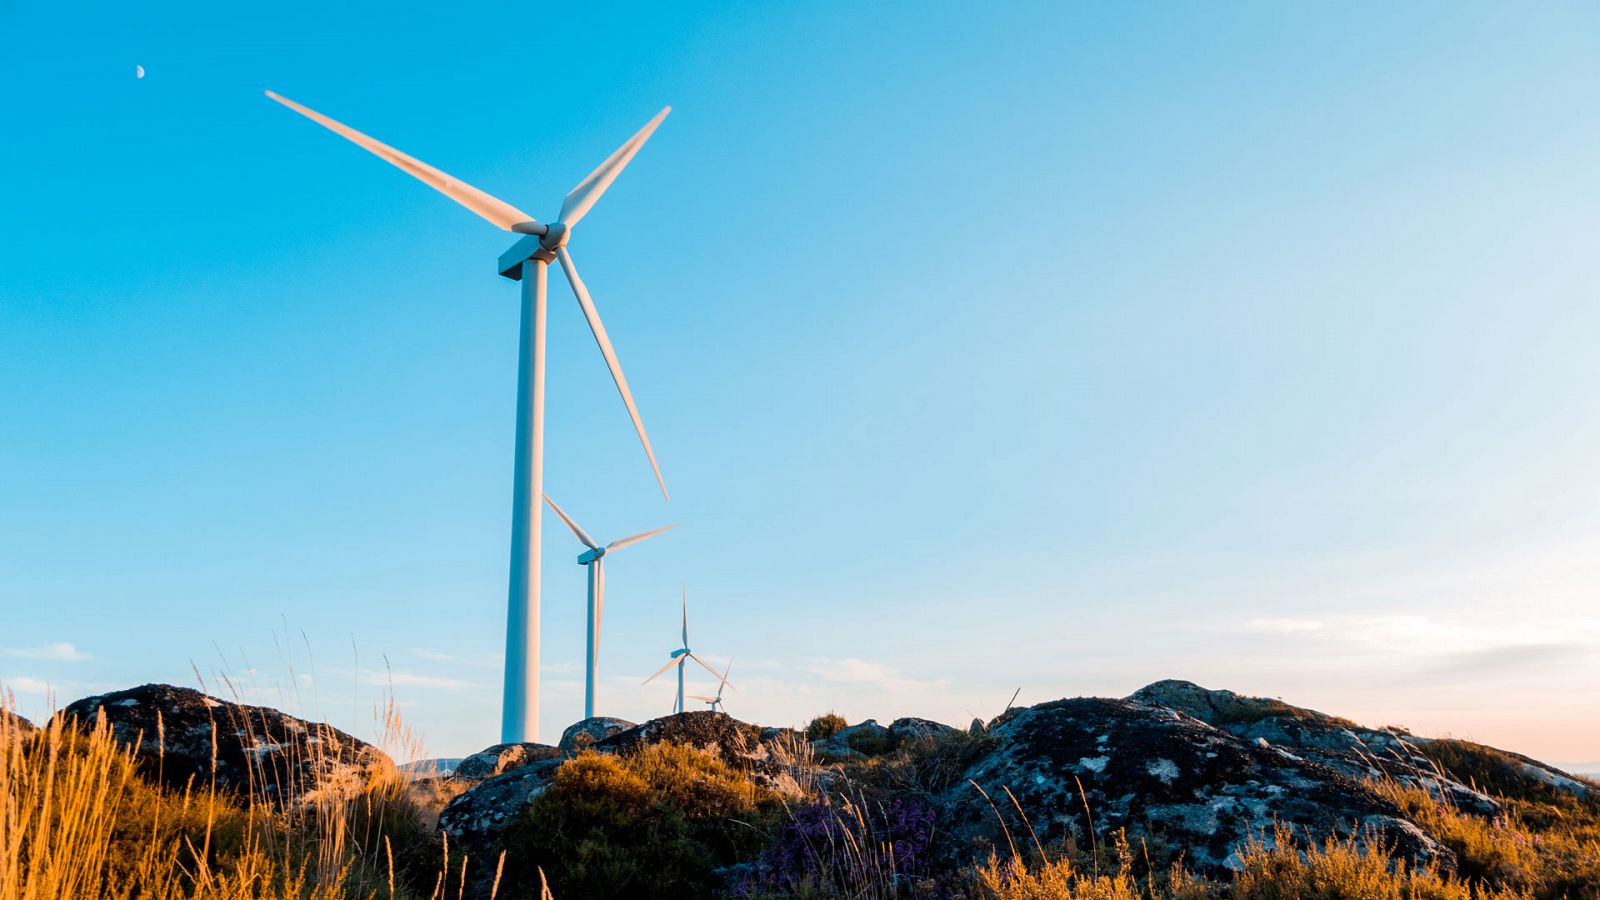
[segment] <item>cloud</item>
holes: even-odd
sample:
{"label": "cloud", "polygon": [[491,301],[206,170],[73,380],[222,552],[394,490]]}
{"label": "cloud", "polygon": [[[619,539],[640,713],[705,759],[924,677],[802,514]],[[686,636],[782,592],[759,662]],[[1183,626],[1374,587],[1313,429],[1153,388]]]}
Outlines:
{"label": "cloud", "polygon": [[410,652],[423,659],[436,662],[480,668],[499,669],[503,663],[499,653],[487,658],[468,658],[427,648],[412,648]]}
{"label": "cloud", "polygon": [[1552,643],[1548,644],[1520,644],[1495,647],[1450,655],[1437,667],[1436,672],[1450,675],[1493,676],[1498,677],[1521,671],[1541,669],[1554,664],[1566,664],[1575,659],[1591,655],[1595,652],[1594,648],[1571,643]]}
{"label": "cloud", "polygon": [[1326,626],[1321,620],[1293,618],[1255,618],[1246,623],[1244,627],[1246,631],[1270,633],[1289,634],[1320,631]]}
{"label": "cloud", "polygon": [[88,660],[90,656],[81,652],[71,642],[51,642],[23,648],[0,648],[0,656],[21,659],[67,662],[76,662]]}
{"label": "cloud", "polygon": [[19,695],[48,696],[51,692],[51,687],[48,682],[28,676],[16,676],[0,680],[0,689],[8,690]]}
{"label": "cloud", "polygon": [[853,657],[837,659],[818,658],[804,667],[806,671],[831,681],[846,683],[871,685],[892,692],[914,692],[942,686],[949,681],[945,678],[925,680],[908,677],[894,667]]}
{"label": "cloud", "polygon": [[423,687],[458,690],[476,687],[468,682],[453,678],[432,676],[402,671],[389,670],[357,669],[357,684],[370,686]]}

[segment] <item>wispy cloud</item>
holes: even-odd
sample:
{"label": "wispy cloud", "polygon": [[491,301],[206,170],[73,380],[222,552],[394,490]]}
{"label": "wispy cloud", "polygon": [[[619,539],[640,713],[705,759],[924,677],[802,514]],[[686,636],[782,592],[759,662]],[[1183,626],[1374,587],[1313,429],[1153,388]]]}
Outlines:
{"label": "wispy cloud", "polygon": [[459,679],[426,675],[411,672],[392,670],[357,669],[357,684],[371,686],[390,686],[423,687],[457,690],[475,687],[469,683]]}
{"label": "wispy cloud", "polygon": [[51,686],[48,682],[28,676],[16,676],[0,679],[0,689],[7,690],[19,695],[41,696],[48,696],[51,691]]}
{"label": "wispy cloud", "polygon": [[1255,618],[1246,623],[1244,630],[1252,632],[1290,634],[1320,631],[1326,626],[1321,620],[1294,618]]}
{"label": "wispy cloud", "polygon": [[63,662],[76,662],[88,660],[90,656],[81,652],[70,642],[50,642],[29,647],[15,648],[0,648],[0,657]]}
{"label": "wispy cloud", "polygon": [[488,669],[498,669],[502,664],[502,660],[498,654],[485,658],[474,658],[464,657],[427,648],[412,648],[410,652],[417,657],[434,662]]}
{"label": "wispy cloud", "polygon": [[905,675],[893,666],[852,657],[836,659],[819,658],[813,660],[804,667],[806,671],[831,681],[846,683],[870,685],[892,692],[907,692],[924,690],[946,684],[949,679],[919,679]]}

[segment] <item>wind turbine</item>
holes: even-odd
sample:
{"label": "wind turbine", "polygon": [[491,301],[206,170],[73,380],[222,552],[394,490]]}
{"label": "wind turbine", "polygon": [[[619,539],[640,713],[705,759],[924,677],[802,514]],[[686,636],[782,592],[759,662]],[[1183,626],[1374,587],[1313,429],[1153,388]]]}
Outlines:
{"label": "wind turbine", "polygon": [[689,646],[687,632],[686,590],[682,600],[682,647],[671,652],[671,658],[668,663],[659,669],[642,683],[646,685],[675,665],[678,670],[677,675],[678,687],[673,713],[684,713],[684,666],[691,659],[702,666],[714,676],[721,678],[721,674],[692,652]]}
{"label": "wind turbine", "polygon": [[722,696],[724,688],[732,686],[727,677],[731,671],[731,658],[720,678],[719,685],[714,697],[709,697],[697,695],[691,695],[687,698],[708,703],[712,711],[724,711]]}
{"label": "wind turbine", "polygon": [[676,527],[674,524],[620,539],[601,547],[568,515],[546,494],[543,499],[587,549],[577,557],[577,562],[587,568],[588,580],[588,637],[586,655],[585,700],[585,719],[595,716],[595,703],[597,660],[603,613],[605,582],[604,559],[607,554],[640,542]]}
{"label": "wind turbine", "polygon": [[544,224],[522,211],[435,168],[302,105],[267,90],[267,96],[349,140],[413,176],[499,228],[524,236],[499,257],[497,271],[504,277],[522,282],[521,298],[514,475],[502,727],[502,742],[522,742],[537,739],[538,701],[541,524],[537,499],[542,495],[547,273],[550,262],[558,261],[590,327],[646,453],[664,498],[667,490],[634,400],[605,328],[567,248],[571,232],[634,157],[671,109],[666,106],[567,194],[554,223]]}

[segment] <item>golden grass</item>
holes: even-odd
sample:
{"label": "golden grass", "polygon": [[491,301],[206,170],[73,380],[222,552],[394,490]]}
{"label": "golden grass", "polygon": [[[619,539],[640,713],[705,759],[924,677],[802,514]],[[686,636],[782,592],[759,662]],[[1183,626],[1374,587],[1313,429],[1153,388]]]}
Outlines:
{"label": "golden grass", "polygon": [[[294,785],[296,754],[315,763],[325,750],[315,731],[296,743],[287,762],[251,774],[258,785],[274,782],[293,789],[275,793],[292,801],[267,800],[261,790],[240,798],[209,783],[175,791],[140,778],[132,746],[117,742],[102,713],[93,723],[78,723],[57,715],[37,731],[25,735],[17,719],[0,714],[0,900],[47,900],[94,897],[109,900],[231,900],[367,898],[374,900],[459,896],[466,885],[468,861],[459,856],[453,865],[445,849],[435,878],[418,891],[396,874],[395,848],[414,842],[425,827],[406,778],[391,765],[374,765],[328,783]],[[381,713],[387,743],[416,742],[389,704]],[[0,710],[9,709],[9,698],[0,698]]]}

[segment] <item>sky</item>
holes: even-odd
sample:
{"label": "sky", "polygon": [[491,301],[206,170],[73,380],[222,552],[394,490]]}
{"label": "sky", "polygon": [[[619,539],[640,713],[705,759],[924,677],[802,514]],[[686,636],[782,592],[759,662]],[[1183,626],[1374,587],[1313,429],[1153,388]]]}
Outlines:
{"label": "sky", "polygon": [[[618,350],[673,497],[664,503],[580,313],[559,279],[551,287],[545,488],[592,534],[609,539],[678,521],[682,527],[610,558],[599,711],[638,722],[670,711],[671,684],[639,685],[676,645],[679,590],[688,590],[691,645],[733,675],[726,709],[746,721],[795,725],[831,708],[852,720],[922,715],[956,724],[1068,695],[1119,696],[1172,677],[1600,770],[1600,164],[1600,10],[1585,4],[654,4],[132,3],[78,6],[0,3],[0,167],[9,174],[0,209],[0,683],[31,716],[90,694],[158,680],[285,707],[370,737],[387,696],[436,755],[466,755],[499,739],[519,296],[492,266],[512,238],[381,162],[263,97],[272,88],[548,220],[569,188],[666,103],[675,111],[575,233],[571,247]],[[584,581],[575,540],[545,516],[541,735],[548,742],[581,715]]]}

